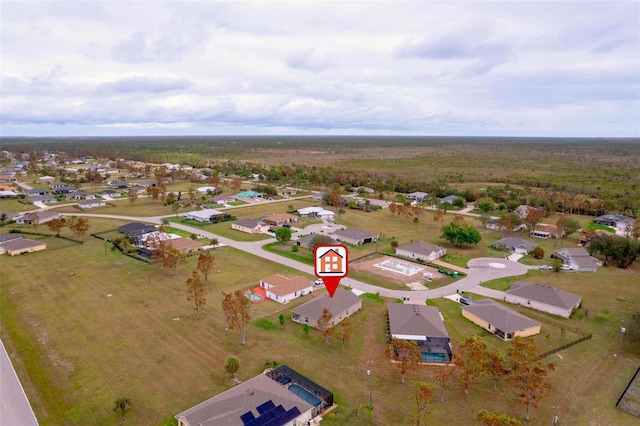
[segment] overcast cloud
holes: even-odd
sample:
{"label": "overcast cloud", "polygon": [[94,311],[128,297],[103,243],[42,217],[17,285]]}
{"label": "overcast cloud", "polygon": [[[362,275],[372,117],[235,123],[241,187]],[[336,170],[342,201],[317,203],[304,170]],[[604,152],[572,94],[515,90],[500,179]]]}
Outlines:
{"label": "overcast cloud", "polygon": [[3,136],[182,134],[330,134],[529,136],[640,136],[640,1],[520,1],[502,1],[284,2],[90,1],[1,1],[1,85],[0,123]]}

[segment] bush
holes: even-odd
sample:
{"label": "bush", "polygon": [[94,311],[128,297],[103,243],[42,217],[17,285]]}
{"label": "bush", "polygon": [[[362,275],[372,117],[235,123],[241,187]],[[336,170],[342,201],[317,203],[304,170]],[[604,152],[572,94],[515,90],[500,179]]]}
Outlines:
{"label": "bush", "polygon": [[533,251],[532,249],[531,255],[536,259],[542,259],[544,256],[544,250],[540,247],[536,247]]}

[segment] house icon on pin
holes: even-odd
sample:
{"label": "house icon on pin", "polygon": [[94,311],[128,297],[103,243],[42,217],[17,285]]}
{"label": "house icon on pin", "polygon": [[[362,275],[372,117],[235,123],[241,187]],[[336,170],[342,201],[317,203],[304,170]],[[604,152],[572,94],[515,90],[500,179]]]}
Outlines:
{"label": "house icon on pin", "polygon": [[329,249],[323,254],[318,258],[320,262],[320,267],[318,270],[319,273],[344,273],[343,263],[344,257],[334,249]]}

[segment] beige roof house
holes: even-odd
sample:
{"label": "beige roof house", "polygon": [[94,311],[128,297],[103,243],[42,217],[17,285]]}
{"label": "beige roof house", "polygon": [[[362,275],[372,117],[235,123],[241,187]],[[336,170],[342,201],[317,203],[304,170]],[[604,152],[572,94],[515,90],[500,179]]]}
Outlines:
{"label": "beige roof house", "polygon": [[265,217],[261,220],[267,224],[273,226],[280,226],[297,222],[299,218],[296,216],[286,213],[279,213],[281,214],[276,214]]}
{"label": "beige roof house", "polygon": [[502,339],[507,341],[519,336],[524,337],[531,336],[540,333],[540,324],[523,315],[504,306],[490,299],[484,299],[472,303],[462,308],[462,315],[471,321]]}
{"label": "beige roof house", "polygon": [[312,327],[317,328],[317,321],[322,315],[325,308],[332,314],[331,326],[334,326],[362,308],[362,300],[352,292],[338,287],[332,298],[326,293],[316,297],[309,301],[295,308],[291,312],[291,317],[293,321],[303,324],[307,324]]}
{"label": "beige roof house", "polygon": [[42,242],[24,238],[11,239],[11,240],[0,243],[0,254],[6,253],[13,256],[25,253],[34,252],[46,249],[46,244]]}
{"label": "beige roof house", "polygon": [[397,255],[414,259],[421,259],[427,261],[437,260],[446,254],[446,248],[430,243],[422,241],[417,241],[397,248],[396,253]]}
{"label": "beige roof house", "polygon": [[277,274],[260,279],[260,287],[265,289],[267,297],[272,300],[283,304],[303,295],[313,293],[314,288],[313,283],[307,278],[301,276],[290,278]]}

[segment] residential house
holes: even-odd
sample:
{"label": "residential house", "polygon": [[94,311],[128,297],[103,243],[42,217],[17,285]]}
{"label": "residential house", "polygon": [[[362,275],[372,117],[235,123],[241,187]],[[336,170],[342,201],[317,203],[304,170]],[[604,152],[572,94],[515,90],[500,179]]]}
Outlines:
{"label": "residential house", "polygon": [[180,237],[178,238],[170,239],[168,242],[171,246],[179,251],[184,254],[194,253],[201,250],[203,245],[201,242],[188,238]]}
{"label": "residential house", "polygon": [[418,241],[396,248],[396,255],[413,259],[420,259],[424,261],[432,261],[443,257],[446,253],[446,248],[430,243],[422,241]]}
{"label": "residential house", "polygon": [[54,197],[49,195],[45,195],[43,196],[39,196],[29,197],[26,201],[30,204],[37,204],[35,203],[50,204],[56,203],[58,202],[57,198]]}
{"label": "residential house", "polygon": [[635,219],[621,214],[613,213],[600,216],[595,219],[595,223],[602,225],[608,226],[620,231],[625,231],[633,226]]}
{"label": "residential house", "polygon": [[236,386],[176,415],[178,426],[265,426],[269,425],[298,426],[315,424],[313,419],[333,405],[333,394],[329,391],[286,365],[282,365],[245,381]]}
{"label": "residential house", "polygon": [[332,316],[330,323],[332,328],[344,319],[352,315],[362,308],[362,300],[352,292],[338,287],[332,298],[326,293],[316,297],[309,301],[295,308],[291,312],[291,316],[292,320],[301,324],[306,324],[313,328],[317,328],[317,323],[323,313],[324,309],[328,309]]}
{"label": "residential house", "polygon": [[556,288],[542,284],[529,282],[515,282],[507,291],[504,300],[507,302],[556,315],[567,318],[569,318],[573,311],[579,307],[581,302],[581,296]]}
{"label": "residential house", "polygon": [[337,230],[332,234],[335,239],[339,241],[354,245],[362,245],[367,243],[376,242],[378,239],[378,235],[377,233],[358,228],[345,228],[347,229]]}
{"label": "residential house", "polygon": [[213,194],[216,192],[217,188],[214,186],[204,186],[202,187],[198,187],[196,190],[197,193],[201,195]]}
{"label": "residential house", "polygon": [[445,327],[442,315],[436,307],[414,304],[388,304],[389,330],[392,338],[412,341],[416,342],[422,355],[422,362],[449,363],[452,359],[452,350],[447,331]]}
{"label": "residential house", "polygon": [[59,218],[59,214],[55,212],[47,210],[42,211],[38,211],[26,212],[20,216],[16,218],[16,223],[21,224],[25,224],[30,225],[35,223],[38,224],[43,224],[52,220]]}
{"label": "residential house", "polygon": [[277,195],[281,196],[285,198],[289,198],[291,196],[296,194],[297,192],[296,188],[279,187],[277,188],[276,189]]}
{"label": "residential house", "polygon": [[404,197],[407,199],[415,201],[416,203],[420,203],[429,199],[430,199],[430,195],[428,193],[422,192],[415,192],[408,194]]}
{"label": "residential house", "polygon": [[86,200],[81,200],[77,202],[78,207],[85,209],[100,207],[102,207],[106,205],[105,201],[101,199],[84,199]]}
{"label": "residential house", "polygon": [[[310,248],[311,243],[314,237],[319,234],[312,233],[297,239],[296,242],[297,245],[303,248]],[[328,244],[334,244],[338,242],[332,238],[331,237],[331,242]]]}
{"label": "residential house", "polygon": [[137,239],[145,234],[156,231],[156,227],[154,225],[135,222],[133,222],[119,227],[118,231],[126,235],[130,238]]}
{"label": "residential house", "polygon": [[12,256],[33,252],[44,250],[46,249],[46,244],[42,242],[24,238],[17,238],[6,241],[0,243],[0,254],[6,253]]}
{"label": "residential house", "polygon": [[40,183],[45,184],[50,184],[56,181],[56,178],[51,176],[43,176],[38,178]]}
{"label": "residential house", "polygon": [[290,224],[294,223],[298,221],[298,217],[287,213],[282,213],[278,214],[275,214],[261,218],[263,222],[271,226],[281,226]]}
{"label": "residential house", "polygon": [[91,199],[95,198],[95,196],[84,191],[80,190],[75,190],[77,191],[70,192],[66,194],[65,195],[65,199],[68,200],[80,200]]}
{"label": "residential house", "polygon": [[148,179],[144,180],[138,181],[134,183],[135,185],[140,187],[145,188],[145,192],[146,190],[146,188],[153,187],[155,187],[156,186],[158,182],[157,179]]}
{"label": "residential house", "polygon": [[11,183],[17,182],[17,176],[16,178],[15,174],[0,174],[0,182],[4,182]]}
{"label": "residential house", "polygon": [[535,207],[526,205],[519,205],[515,210],[514,208],[514,213],[521,217],[521,218],[525,218],[529,213],[530,211],[534,211],[539,210]]}
{"label": "residential house", "polygon": [[511,340],[516,337],[525,337],[535,335],[540,333],[540,324],[521,314],[506,307],[501,304],[490,299],[483,299],[472,303],[462,308],[462,315],[477,325],[494,334],[501,339],[507,341]]}
{"label": "residential house", "polygon": [[19,195],[18,194],[17,192],[5,190],[3,189],[4,190],[0,190],[0,199],[15,198]]}
{"label": "residential house", "polygon": [[462,197],[455,195],[449,195],[438,200],[440,204],[448,203],[453,205],[456,199],[461,198],[463,198]]}
{"label": "residential house", "polygon": [[218,210],[212,209],[203,209],[201,210],[197,210],[185,213],[184,217],[189,220],[194,220],[203,223],[216,223],[231,219],[231,217],[228,213],[222,212]]}
{"label": "residential house", "polygon": [[573,271],[588,272],[596,272],[599,264],[598,260],[593,257],[582,247],[573,247],[571,248],[563,248],[556,251],[551,255],[551,258],[558,258],[564,263],[562,264],[569,266]]}
{"label": "residential house", "polygon": [[523,254],[525,255],[531,253],[538,245],[530,241],[525,240],[520,238],[512,237],[507,237],[502,239],[501,239],[492,244],[492,247],[498,250],[508,250],[514,253]]}
{"label": "residential house", "polygon": [[245,233],[254,234],[266,233],[269,229],[269,225],[261,221],[247,218],[234,221],[231,225],[232,229],[238,230]]}
{"label": "residential house", "polygon": [[20,239],[25,237],[21,234],[15,233],[9,233],[7,234],[0,234],[0,243],[2,243],[16,239]]}
{"label": "residential house", "polygon": [[225,195],[219,195],[209,198],[209,201],[220,205],[224,205],[228,203],[234,202],[236,200],[235,196]]}
{"label": "residential house", "polygon": [[301,217],[314,217],[322,220],[333,221],[335,217],[335,213],[333,211],[327,210],[321,207],[308,207],[302,208],[297,210],[298,215]]}
{"label": "residential house", "polygon": [[[486,227],[487,229],[498,230],[503,230],[503,227],[500,226],[499,223],[498,219],[493,219],[488,222],[487,221]],[[526,224],[522,223],[521,224],[514,227],[513,229],[514,233],[515,231],[519,231],[526,228]]]}
{"label": "residential house", "polygon": [[236,197],[241,198],[261,198],[262,196],[262,194],[258,192],[250,190],[246,191],[243,191],[236,194]]}
{"label": "residential house", "polygon": [[535,228],[529,233],[531,237],[547,239],[548,238],[559,238],[564,236],[564,231],[560,229],[557,225],[543,224],[536,224]]}
{"label": "residential house", "polygon": [[120,192],[110,189],[106,190],[104,190],[95,194],[97,195],[104,198],[111,198],[120,196]]}
{"label": "residential house", "polygon": [[52,191],[57,194],[64,194],[75,191],[76,189],[75,187],[71,185],[64,182],[53,182],[49,184],[49,185]]}
{"label": "residential house", "polygon": [[306,278],[300,276],[298,277],[288,278],[278,274],[276,274],[261,279],[259,284],[261,288],[265,289],[267,298],[280,303],[284,304],[294,299],[313,292],[313,282]]}
{"label": "residential house", "polygon": [[40,196],[51,195],[51,191],[46,189],[32,188],[33,189],[25,190],[22,192],[25,196],[29,197]]}

